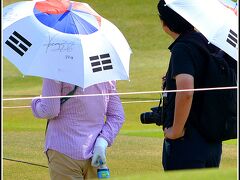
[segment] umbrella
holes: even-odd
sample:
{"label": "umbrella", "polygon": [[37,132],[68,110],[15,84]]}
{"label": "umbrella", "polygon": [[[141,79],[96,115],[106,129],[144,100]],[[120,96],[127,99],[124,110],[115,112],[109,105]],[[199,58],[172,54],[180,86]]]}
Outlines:
{"label": "umbrella", "polygon": [[230,9],[237,15],[238,15],[238,5],[237,1],[229,0],[219,0],[224,6]]}
{"label": "umbrella", "polygon": [[131,50],[127,41],[124,36],[116,26],[106,19],[102,17],[87,4],[85,3],[63,0],[47,0],[43,1],[24,1],[15,3],[8,6],[3,9],[3,55],[21,71],[25,75],[37,76],[56,80],[73,84],[85,88],[91,85],[112,80],[125,80],[129,79],[129,65]]}
{"label": "umbrella", "polygon": [[[237,13],[231,10],[229,0],[165,0],[167,6],[168,6],[172,9],[179,14],[189,22],[197,29],[207,38],[209,42],[220,48],[236,60],[237,60],[238,44],[238,20]],[[235,9],[236,11],[236,6]]]}

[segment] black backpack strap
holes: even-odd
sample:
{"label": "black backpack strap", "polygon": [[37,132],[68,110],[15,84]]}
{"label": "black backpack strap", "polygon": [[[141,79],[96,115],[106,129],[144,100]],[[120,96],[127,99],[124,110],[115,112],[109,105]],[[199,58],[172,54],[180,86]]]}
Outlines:
{"label": "black backpack strap", "polygon": [[[182,40],[179,42],[183,43],[189,48],[191,56],[194,58],[198,58],[198,56],[196,56],[197,52],[198,52],[203,55],[201,59],[199,57],[199,60],[201,60],[205,61],[203,62],[205,67],[209,66],[209,64],[212,59],[211,55],[212,56],[216,56],[219,59],[223,60],[226,53],[217,47],[211,44],[212,45],[208,45],[204,43],[201,43],[194,39],[184,39],[186,40]],[[199,84],[201,88],[205,87],[204,84],[205,79],[206,77],[204,75],[206,74],[207,68],[203,68],[200,73],[202,76],[200,76],[199,80],[200,84]],[[194,66],[197,70],[198,68],[196,61],[193,61]]]}
{"label": "black backpack strap", "polygon": [[200,43],[197,41],[192,39],[189,39],[185,40],[179,41],[187,45],[188,47],[188,44],[192,44],[194,46],[199,50],[205,54],[206,56],[207,54],[207,58],[210,58],[210,53],[211,53],[207,46],[205,44],[201,43]]}
{"label": "black backpack strap", "polygon": [[[66,102],[69,98],[72,98],[70,97],[62,97],[64,98],[60,98],[60,105],[61,105]],[[67,94],[66,96],[70,96],[74,94],[75,93],[77,88],[79,87],[75,85],[74,89]],[[45,131],[45,136],[47,131],[48,125],[50,120],[48,118]]]}
{"label": "black backpack strap", "polygon": [[[60,103],[61,105],[66,102],[69,98],[72,98],[70,97],[64,97],[60,99]],[[74,89],[67,94],[67,96],[70,96],[74,94],[78,86],[75,85]]]}

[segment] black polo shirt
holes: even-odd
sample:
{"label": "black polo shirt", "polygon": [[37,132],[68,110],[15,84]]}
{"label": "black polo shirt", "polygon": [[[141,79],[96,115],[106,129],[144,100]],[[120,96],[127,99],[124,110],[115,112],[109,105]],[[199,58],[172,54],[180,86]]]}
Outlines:
{"label": "black polo shirt", "polygon": [[[204,66],[206,62],[206,55],[202,54],[197,47],[185,41],[189,39],[193,39],[202,45],[213,49],[210,51],[214,51],[214,47],[209,47],[208,42],[205,37],[201,34],[194,31],[182,34],[169,46],[169,50],[171,51],[171,55],[168,69],[166,75],[166,90],[176,90],[176,84],[175,77],[179,74],[191,74],[194,78],[194,88],[200,88],[200,83],[202,79],[208,77],[204,77]],[[172,126],[174,118],[175,98],[176,93],[167,93],[167,97],[165,102],[167,107],[163,109],[165,113],[163,123],[163,128]],[[186,125],[190,122],[196,121],[199,114],[200,107],[201,103],[201,92],[194,92],[193,101],[189,116]]]}

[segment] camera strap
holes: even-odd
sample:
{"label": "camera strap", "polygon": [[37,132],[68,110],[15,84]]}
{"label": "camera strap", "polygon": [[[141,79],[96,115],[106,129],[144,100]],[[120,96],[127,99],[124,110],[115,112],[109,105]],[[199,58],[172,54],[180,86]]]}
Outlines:
{"label": "camera strap", "polygon": [[[167,92],[163,92],[162,94],[161,92],[160,101],[160,105],[161,103],[163,108],[166,107],[167,103]],[[162,89],[163,91],[166,90],[166,75],[162,77]]]}
{"label": "camera strap", "polygon": [[167,94],[168,93],[164,92],[160,94],[159,106],[158,107],[160,113],[161,111],[161,118],[164,122],[165,116],[166,118],[167,104]]}
{"label": "camera strap", "polygon": [[160,96],[158,108],[160,108],[162,106],[163,100],[163,96],[161,92]]}

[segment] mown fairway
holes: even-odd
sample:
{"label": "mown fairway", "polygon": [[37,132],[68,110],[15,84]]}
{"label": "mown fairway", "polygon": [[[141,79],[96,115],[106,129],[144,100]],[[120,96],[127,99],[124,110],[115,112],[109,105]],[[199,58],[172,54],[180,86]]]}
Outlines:
{"label": "mown fairway", "polygon": [[[237,179],[237,141],[235,140],[224,142],[222,161],[220,169],[186,171],[182,171],[167,173],[163,172],[161,163],[162,141],[162,128],[155,125],[141,125],[139,118],[140,113],[150,111],[150,108],[159,104],[156,102],[134,103],[131,101],[138,101],[155,100],[159,99],[159,94],[139,94],[137,95],[123,95],[121,96],[126,116],[126,120],[122,129],[113,146],[108,148],[107,155],[108,166],[110,168],[112,179],[132,180],[147,179],[151,180],[158,179],[198,179],[221,180]],[[131,92],[154,91],[161,90],[161,78],[167,70],[169,54],[167,47],[171,44],[171,39],[163,33],[159,21],[156,8],[158,0],[86,0],[99,14],[113,22],[122,31],[129,43],[133,51],[130,68],[130,81],[118,81],[118,92]],[[47,166],[47,161],[43,153],[44,140],[45,120],[38,120],[32,116],[31,108],[11,109],[3,108],[3,157],[35,163]],[[37,77],[23,77],[21,74],[13,65],[3,58],[2,62],[3,68],[3,98],[33,97],[41,95],[41,79]],[[7,180],[49,180],[47,168],[41,167],[5,160],[3,160],[3,178]],[[18,106],[30,106],[30,100],[21,101],[3,101],[3,107]],[[3,6],[16,2],[16,0],[3,0]]]}

